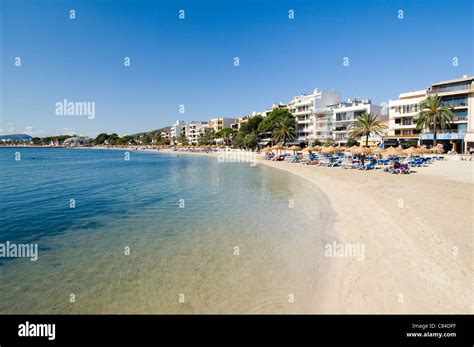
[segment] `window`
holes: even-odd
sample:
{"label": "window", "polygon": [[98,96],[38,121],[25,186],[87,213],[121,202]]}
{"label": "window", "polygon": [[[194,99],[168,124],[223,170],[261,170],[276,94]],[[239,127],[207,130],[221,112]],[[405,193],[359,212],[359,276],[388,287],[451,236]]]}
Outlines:
{"label": "window", "polygon": [[457,126],[458,133],[466,133],[467,131],[467,124],[458,124],[458,128]]}
{"label": "window", "polygon": [[448,98],[443,98],[441,102],[444,106],[455,107],[467,106],[468,104],[468,102],[467,97],[446,97]]}
{"label": "window", "polygon": [[470,83],[470,82],[463,82],[461,83],[449,85],[439,86],[433,88],[433,92],[435,92],[439,93],[453,91],[460,90],[464,90],[469,89]]}
{"label": "window", "polygon": [[454,118],[453,120],[466,120],[468,116],[468,111],[467,109],[465,110],[456,110],[453,112],[455,117]]}

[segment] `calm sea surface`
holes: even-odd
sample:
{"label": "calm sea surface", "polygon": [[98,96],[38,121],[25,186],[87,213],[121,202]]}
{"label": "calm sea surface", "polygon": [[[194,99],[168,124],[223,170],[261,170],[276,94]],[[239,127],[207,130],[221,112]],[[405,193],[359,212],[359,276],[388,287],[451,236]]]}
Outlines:
{"label": "calm sea surface", "polygon": [[[0,148],[0,243],[38,243],[39,258],[35,263],[26,258],[0,258],[0,313],[215,313],[310,312],[319,297],[315,288],[318,281],[316,274],[323,252],[323,242],[331,217],[325,198],[308,182],[287,173],[259,165],[254,167],[241,163],[218,163],[216,157],[130,152],[130,161],[123,160],[125,151],[39,148]],[[15,161],[15,152],[20,152],[21,160]],[[71,209],[71,198],[76,204]]]}

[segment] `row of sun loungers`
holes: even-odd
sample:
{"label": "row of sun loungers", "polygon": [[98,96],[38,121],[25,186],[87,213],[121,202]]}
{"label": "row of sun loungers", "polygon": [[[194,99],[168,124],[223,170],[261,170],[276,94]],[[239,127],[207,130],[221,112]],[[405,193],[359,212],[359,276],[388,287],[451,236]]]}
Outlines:
{"label": "row of sun loungers", "polygon": [[374,157],[370,157],[365,160],[363,165],[358,156],[347,157],[342,154],[335,155],[318,155],[311,153],[308,158],[301,155],[285,154],[277,155],[271,154],[266,156],[264,159],[278,161],[287,161],[293,163],[302,163],[307,165],[311,165],[329,167],[341,167],[345,169],[374,170],[383,168],[384,171],[395,174],[409,174],[412,167],[422,167],[434,162],[436,160],[444,160],[444,157],[440,156],[426,157],[394,157],[382,159],[378,159]]}

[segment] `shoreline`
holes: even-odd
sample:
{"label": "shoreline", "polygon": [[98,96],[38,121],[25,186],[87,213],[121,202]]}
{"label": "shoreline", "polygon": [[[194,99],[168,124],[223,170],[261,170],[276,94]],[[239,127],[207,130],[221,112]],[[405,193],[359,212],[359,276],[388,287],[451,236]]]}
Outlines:
{"label": "shoreline", "polygon": [[[393,175],[379,170],[373,171],[347,170],[336,168],[316,167],[285,162],[277,162],[259,159],[257,163],[296,175],[310,182],[329,199],[329,208],[335,212],[335,219],[329,234],[335,241],[347,244],[361,244],[365,246],[365,260],[359,261],[353,257],[326,257],[315,275],[318,279],[321,300],[315,309],[317,313],[469,313],[474,311],[472,298],[473,292],[473,251],[472,220],[474,187],[473,183],[474,163],[458,160],[437,162],[426,168],[416,168],[416,173],[409,175]],[[151,152],[209,156],[218,156],[220,152],[204,153],[147,150]],[[459,172],[460,167],[464,170],[452,179],[442,171]],[[448,212],[453,220],[445,218]]]}
{"label": "shoreline", "polygon": [[[364,246],[365,255],[362,261],[352,257],[324,257],[314,276],[316,284],[312,300],[314,313],[393,313],[470,313],[474,312],[473,301],[473,234],[474,162],[454,160],[436,162],[425,168],[415,168],[416,173],[408,175],[392,175],[381,170],[371,171],[349,170],[270,161],[258,159],[257,164],[285,171],[308,181],[328,199],[328,208],[336,214],[329,224],[331,228],[324,237],[331,244],[332,240],[343,244]],[[101,149],[198,156],[218,156],[223,152],[179,152],[168,150],[89,147],[81,149]]]}

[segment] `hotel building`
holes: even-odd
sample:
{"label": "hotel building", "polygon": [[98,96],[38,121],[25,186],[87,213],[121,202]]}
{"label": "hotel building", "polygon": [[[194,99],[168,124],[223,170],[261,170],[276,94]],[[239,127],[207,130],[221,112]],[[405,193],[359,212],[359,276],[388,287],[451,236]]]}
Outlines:
{"label": "hotel building", "polygon": [[[340,102],[334,105],[327,106],[332,110],[332,121],[333,125],[332,130],[332,137],[338,145],[346,145],[349,138],[349,134],[352,123],[360,116],[365,113],[370,113],[377,116],[379,121],[385,122],[388,121],[388,114],[382,114],[382,107],[371,103],[369,99],[360,100],[354,99],[349,99],[345,102]],[[370,145],[374,145],[381,142],[383,139],[375,135],[369,138]],[[362,139],[358,139],[357,140],[362,141]]]}
{"label": "hotel building", "polygon": [[[429,88],[428,92],[432,94],[436,94],[441,97],[441,101],[445,106],[449,106],[452,110],[455,116],[452,123],[445,129],[439,129],[437,132],[437,142],[443,144],[446,150],[452,150],[458,153],[465,153],[470,147],[474,147],[473,129],[474,95],[474,76],[470,76],[464,75],[462,78],[438,82],[434,84]],[[432,143],[433,135],[431,132],[423,132],[420,136],[420,140],[421,144],[427,144]]]}
{"label": "hotel building", "polygon": [[215,133],[225,128],[230,128],[233,123],[235,123],[236,119],[234,118],[215,118],[208,121],[207,128],[212,129]]}
{"label": "hotel building", "polygon": [[162,131],[160,134],[161,137],[165,139],[169,139],[167,140],[171,139],[171,131]]}
{"label": "hotel building", "polygon": [[185,134],[189,142],[189,144],[194,144],[195,146],[198,142],[199,137],[202,129],[208,125],[208,123],[199,121],[200,122],[192,121],[185,124]]}
{"label": "hotel building", "polygon": [[[310,142],[316,140],[324,142],[330,139],[335,141],[340,145],[345,145],[349,138],[350,125],[363,113],[371,113],[377,115],[381,121],[388,121],[388,115],[382,113],[382,107],[372,104],[369,99],[362,100],[352,99],[342,102],[340,93],[336,91],[319,91],[317,88],[312,94],[308,95],[305,94],[294,97],[288,104],[289,111],[295,116],[297,127],[297,138],[295,142]],[[371,142],[380,142],[383,140],[379,137],[370,137]]]}
{"label": "hotel building", "polygon": [[403,93],[399,95],[399,100],[394,100],[389,102],[389,135],[384,137],[384,146],[397,146],[404,145],[407,141],[418,142],[420,133],[420,131],[416,129],[416,118],[419,111],[419,103],[425,99],[427,95],[427,90],[420,90],[418,91]]}
{"label": "hotel building", "polygon": [[181,134],[181,133],[185,132],[185,122],[181,120],[177,120],[176,123],[170,126],[170,135],[171,139],[176,138],[178,138]]}
{"label": "hotel building", "polygon": [[441,97],[441,100],[444,105],[451,107],[455,116],[452,124],[445,129],[437,129],[437,142],[445,147],[445,150],[453,150],[459,153],[463,153],[470,147],[474,147],[474,126],[473,122],[474,102],[474,76],[464,76],[459,79],[438,82],[434,84],[426,90],[404,93],[400,94],[399,100],[390,101],[389,106],[389,124],[390,130],[388,136],[384,137],[384,144],[388,146],[395,146],[402,145],[408,141],[415,141],[422,145],[432,146],[433,142],[433,133],[427,129],[420,131],[416,129],[416,121],[419,111],[419,103],[426,98],[428,94],[436,94]]}
{"label": "hotel building", "polygon": [[328,106],[340,102],[340,93],[336,91],[320,91],[316,88],[312,94],[303,94],[295,97],[289,102],[287,107],[294,116],[296,120],[297,130],[297,137],[294,142],[305,142],[317,139],[323,141],[328,138],[332,137],[333,117],[333,112]]}

